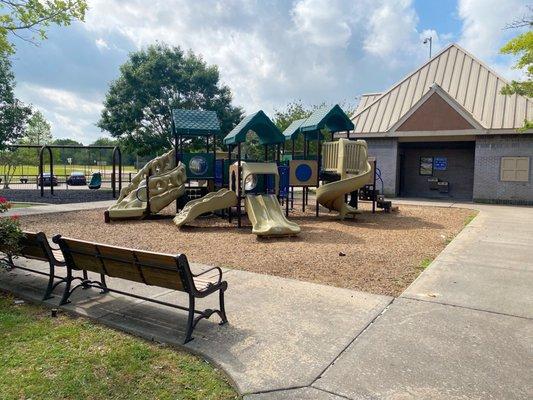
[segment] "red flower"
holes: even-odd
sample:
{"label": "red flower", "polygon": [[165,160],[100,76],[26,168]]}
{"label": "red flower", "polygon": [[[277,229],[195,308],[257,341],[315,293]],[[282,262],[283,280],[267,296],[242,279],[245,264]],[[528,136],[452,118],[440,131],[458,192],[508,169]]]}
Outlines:
{"label": "red flower", "polygon": [[19,215],[14,215],[10,217],[12,220],[17,221],[21,218],[20,217]]}
{"label": "red flower", "polygon": [[4,197],[0,197],[0,203],[7,203],[7,199]]}

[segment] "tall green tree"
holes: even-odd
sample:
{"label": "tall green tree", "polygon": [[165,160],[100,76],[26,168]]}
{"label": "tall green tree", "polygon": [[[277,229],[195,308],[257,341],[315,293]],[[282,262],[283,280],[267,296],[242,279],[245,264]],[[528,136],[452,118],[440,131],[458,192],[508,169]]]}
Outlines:
{"label": "tall green tree", "polygon": [[44,116],[40,111],[36,110],[29,119],[26,130],[22,139],[21,142],[25,144],[40,145],[49,144],[52,140],[51,126]]}
{"label": "tall green tree", "polygon": [[312,113],[319,106],[315,106],[309,107],[304,105],[301,100],[290,102],[282,109],[275,109],[273,121],[279,129],[283,132],[293,121],[309,117]]}
{"label": "tall green tree", "polygon": [[11,40],[13,37],[34,43],[38,40],[46,39],[46,29],[53,24],[61,26],[68,26],[75,20],[84,20],[87,4],[86,0],[0,0],[0,55],[13,54],[15,51],[15,46]]}
{"label": "tall green tree", "polygon": [[[283,109],[275,109],[273,121],[279,129],[283,132],[293,121],[309,117],[315,110],[325,105],[325,103],[309,106],[303,104],[301,100],[288,103]],[[298,135],[295,141],[295,153],[303,153],[304,142],[303,135]],[[316,141],[311,141],[309,147],[310,155],[317,151],[316,150],[317,146]],[[286,152],[290,153],[292,149],[289,145],[286,145]]]}
{"label": "tall green tree", "polygon": [[221,84],[218,69],[215,65],[207,65],[205,61],[191,52],[185,53],[180,47],[172,47],[162,44],[157,44],[131,54],[128,61],[120,67],[120,77],[112,83],[106,96],[102,113],[98,126],[111,134],[114,138],[119,138],[138,154],[143,155],[168,149],[172,146],[171,123],[171,108],[215,110],[220,120],[223,133],[227,132],[242,118],[242,110],[231,104],[232,96],[229,88]]}
{"label": "tall green tree", "polygon": [[14,93],[15,81],[11,67],[11,63],[8,58],[4,56],[0,56],[0,150],[6,147],[6,145],[15,143],[24,133],[28,119],[31,114],[31,109],[15,97]]}
{"label": "tall green tree", "polygon": [[[500,50],[502,54],[512,55],[519,58],[513,68],[523,70],[525,74],[525,79],[521,81],[513,80],[502,89],[501,93],[507,95],[517,94],[529,97],[533,97],[533,32],[531,29],[533,26],[533,7],[528,7],[529,15],[515,21],[507,26],[507,28],[520,28],[528,26],[529,30],[519,35],[512,39],[505,45]],[[525,120],[523,130],[533,129],[533,121]]]}
{"label": "tall green tree", "polygon": [[[54,163],[66,165],[68,164],[68,160],[70,157],[72,165],[92,165],[94,161],[92,156],[87,151],[82,149],[76,149],[64,148],[60,149],[53,149]],[[72,146],[83,146],[83,143],[70,139],[57,139],[52,142],[53,145]]]}

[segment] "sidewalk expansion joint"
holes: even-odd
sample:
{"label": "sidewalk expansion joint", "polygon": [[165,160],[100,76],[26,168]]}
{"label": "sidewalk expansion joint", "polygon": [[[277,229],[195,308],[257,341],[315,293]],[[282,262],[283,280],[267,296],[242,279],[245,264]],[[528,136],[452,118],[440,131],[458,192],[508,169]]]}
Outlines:
{"label": "sidewalk expansion joint", "polygon": [[372,326],[372,324],[376,321],[388,310],[395,300],[395,298],[392,298],[383,309],[383,310],[374,317],[371,321],[367,323],[361,331],[351,340],[349,342],[339,353],[320,373],[313,381],[310,386],[314,385],[330,367],[334,365],[337,360],[342,356],[353,343],[355,343],[358,338]]}
{"label": "sidewalk expansion joint", "polygon": [[533,320],[533,318],[500,312],[488,310],[481,309],[473,307],[463,306],[455,304],[451,304],[437,301],[417,298],[406,296],[402,296],[401,299],[405,299],[422,302],[427,303],[439,304],[440,305],[458,308],[475,311],[487,313],[491,314],[504,316],[516,318],[527,320]]}
{"label": "sidewalk expansion joint", "polygon": [[295,385],[297,386],[292,386],[288,387],[273,389],[262,390],[251,392],[245,393],[245,395],[265,394],[279,392],[292,390],[303,389],[310,387],[310,385]]}
{"label": "sidewalk expansion joint", "polygon": [[353,399],[344,395],[336,393],[335,392],[324,389],[317,387],[311,386],[312,388],[326,393],[331,394],[335,396],[349,400],[353,400]]}

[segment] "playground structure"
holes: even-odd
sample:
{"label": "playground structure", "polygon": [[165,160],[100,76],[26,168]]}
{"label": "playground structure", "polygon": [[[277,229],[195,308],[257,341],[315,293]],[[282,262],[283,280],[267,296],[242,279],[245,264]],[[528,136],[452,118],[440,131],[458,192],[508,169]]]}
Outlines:
{"label": "playground structure", "polygon": [[156,158],[147,163],[132,179],[131,183],[122,189],[116,204],[112,205],[105,213],[105,221],[108,222],[113,219],[143,218],[157,213],[183,195],[185,191],[186,172],[183,164],[175,161],[175,150],[171,150],[163,155]]}
{"label": "playground structure", "polygon": [[325,143],[323,144],[322,161],[322,169],[325,173],[336,174],[339,180],[335,180],[318,187],[316,193],[317,202],[330,210],[338,211],[342,220],[346,215],[357,213],[357,209],[345,203],[345,196],[358,190],[367,184],[372,177],[372,168],[368,160],[368,150],[366,142],[361,140],[353,141],[346,139],[339,139],[338,141]]}
{"label": "playground structure", "polygon": [[[279,178],[278,167],[276,163],[252,163],[244,162],[241,164],[242,172],[242,184],[238,190],[242,191],[245,198],[245,209],[249,219],[252,224],[252,232],[259,236],[292,236],[300,233],[300,227],[295,223],[289,221],[283,213],[277,197],[279,194]],[[260,175],[271,179],[265,183],[264,194],[253,193],[248,195],[246,192],[255,190],[257,186],[259,177]]]}
{"label": "playground structure", "polygon": [[[252,232],[258,236],[276,237],[298,235],[301,227],[289,220],[290,210],[294,208],[294,188],[301,188],[303,212],[309,200],[309,188],[316,187],[316,216],[319,216],[319,204],[338,213],[340,220],[357,212],[357,201],[364,199],[372,201],[374,213],[377,199],[375,162],[369,162],[366,141],[345,139],[333,140],[336,132],[348,132],[354,127],[347,115],[337,106],[319,108],[308,118],[295,121],[282,133],[262,110],[247,116],[221,141],[227,148],[227,157],[216,152],[220,126],[215,112],[200,110],[172,110],[172,124],[174,139],[174,149],[146,164],[127,187],[122,190],[118,202],[106,211],[106,221],[125,218],[149,218],[176,200],[176,214],[172,220],[180,228],[201,216],[212,213],[228,218],[231,224],[236,217],[238,227],[242,227],[242,218],[245,212],[252,226]],[[243,157],[242,147],[249,139],[250,131],[254,133],[264,150],[263,160],[251,160]],[[303,135],[303,155],[296,155],[295,144],[299,135]],[[194,142],[196,149],[203,140],[205,144],[205,152],[185,152]],[[331,141],[324,142],[327,133],[331,134]],[[311,154],[311,145],[314,141],[315,154]],[[291,151],[287,151],[287,142],[292,143]]]}
{"label": "playground structure", "polygon": [[179,227],[180,227],[192,221],[201,215],[222,209],[226,209],[235,206],[237,203],[237,197],[234,191],[223,188],[217,191],[209,193],[203,197],[189,201],[181,211],[174,218],[174,223]]}

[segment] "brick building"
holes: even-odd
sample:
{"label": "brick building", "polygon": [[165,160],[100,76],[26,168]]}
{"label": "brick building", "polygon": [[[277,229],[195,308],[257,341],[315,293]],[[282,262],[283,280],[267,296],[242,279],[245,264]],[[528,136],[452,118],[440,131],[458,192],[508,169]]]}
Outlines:
{"label": "brick building", "polygon": [[376,157],[382,174],[385,195],[392,196],[458,199],[500,203],[533,204],[533,189],[531,160],[533,156],[533,131],[519,132],[525,120],[533,120],[533,102],[528,98],[516,95],[504,96],[500,92],[506,81],[480,61],[454,43],[446,48],[426,63],[384,93],[364,94],[352,120],[356,126],[349,137],[364,139],[368,142],[370,155]]}

